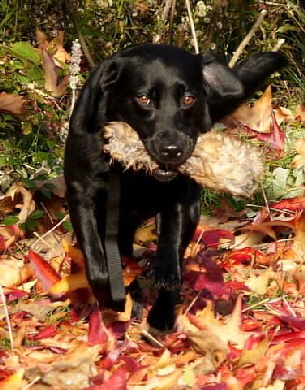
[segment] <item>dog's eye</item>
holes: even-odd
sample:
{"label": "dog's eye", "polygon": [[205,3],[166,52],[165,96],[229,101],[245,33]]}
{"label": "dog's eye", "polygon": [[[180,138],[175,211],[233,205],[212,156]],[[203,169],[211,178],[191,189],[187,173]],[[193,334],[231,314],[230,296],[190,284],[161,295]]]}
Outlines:
{"label": "dog's eye", "polygon": [[137,102],[142,105],[147,105],[151,103],[151,100],[147,95],[143,94],[144,95],[140,95],[136,97]]}
{"label": "dog's eye", "polygon": [[193,104],[195,101],[195,97],[191,95],[185,95],[182,100],[182,104],[185,106],[189,106]]}

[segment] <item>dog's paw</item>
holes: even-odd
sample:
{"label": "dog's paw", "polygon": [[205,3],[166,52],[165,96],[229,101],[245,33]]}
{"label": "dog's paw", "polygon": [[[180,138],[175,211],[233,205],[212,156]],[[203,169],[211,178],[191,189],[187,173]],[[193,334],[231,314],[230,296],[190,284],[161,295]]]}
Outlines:
{"label": "dog's paw", "polygon": [[173,330],[175,326],[176,320],[175,306],[176,306],[178,294],[177,290],[173,291],[168,291],[163,290],[160,293],[154,305],[151,309],[148,314],[147,321],[150,327],[159,331],[165,332],[169,332]]}
{"label": "dog's paw", "polygon": [[148,274],[151,281],[156,287],[160,288],[164,288],[168,290],[172,290],[175,289],[180,288],[181,284],[181,272],[179,264],[179,261],[167,261],[157,259],[159,258],[154,258],[150,266],[149,274]]}

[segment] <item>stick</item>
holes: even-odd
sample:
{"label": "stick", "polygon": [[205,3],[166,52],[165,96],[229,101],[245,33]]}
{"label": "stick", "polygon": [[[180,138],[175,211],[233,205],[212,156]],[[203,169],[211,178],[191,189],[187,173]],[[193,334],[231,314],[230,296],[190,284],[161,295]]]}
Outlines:
{"label": "stick", "polygon": [[229,63],[229,66],[232,67],[234,66],[245,48],[252,38],[257,30],[260,26],[262,24],[263,20],[267,13],[267,10],[263,9],[265,10],[262,10],[257,20],[249,32],[243,40],[238,47]]}
{"label": "stick", "polygon": [[272,49],[271,51],[273,52],[277,52],[285,42],[285,39],[278,39],[277,43],[275,45]]}
{"label": "stick", "polygon": [[12,329],[11,327],[9,315],[8,310],[6,303],[6,299],[1,285],[0,286],[0,296],[3,303],[4,311],[5,316],[8,328],[9,337],[11,350],[15,349],[14,348],[14,345]]}
{"label": "stick", "polygon": [[196,55],[197,54],[199,53],[198,42],[195,30],[194,22],[193,19],[190,4],[190,0],[185,0],[185,3],[187,10],[188,13],[191,30],[194,42],[194,47]]}

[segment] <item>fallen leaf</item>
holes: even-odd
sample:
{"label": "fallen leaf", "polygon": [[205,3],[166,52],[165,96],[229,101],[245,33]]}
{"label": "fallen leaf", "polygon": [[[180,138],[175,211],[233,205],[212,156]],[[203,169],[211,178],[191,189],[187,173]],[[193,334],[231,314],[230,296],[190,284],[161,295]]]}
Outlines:
{"label": "fallen leaf", "polygon": [[86,274],[85,269],[84,271],[72,274],[62,278],[54,284],[50,286],[49,291],[51,294],[56,295],[61,295],[65,293],[74,291],[80,288],[89,288],[89,285],[86,276]]}
{"label": "fallen leaf", "polygon": [[269,133],[272,120],[271,118],[272,106],[271,100],[272,96],[271,89],[270,85],[265,91],[263,95],[251,106],[245,104],[238,108],[231,116],[232,117],[239,122],[253,130],[255,130],[260,133]]}
{"label": "fallen leaf", "polygon": [[47,291],[50,291],[51,287],[61,280],[59,275],[43,257],[31,250],[30,249],[26,258],[30,263],[33,267],[35,273],[37,277],[43,284]]}
{"label": "fallen leaf", "polygon": [[216,319],[214,314],[212,318],[211,310],[208,310],[206,315],[206,309],[199,311],[194,315],[188,312],[186,316],[193,325],[202,330],[206,330],[217,336],[226,344],[230,342],[234,344],[238,348],[243,348],[246,341],[253,333],[247,332],[241,330],[241,297],[239,294],[236,304],[232,313],[226,320],[224,323]]}
{"label": "fallen leaf", "polygon": [[19,369],[18,371],[6,378],[2,381],[0,381],[0,390],[21,390],[22,386],[22,381],[25,370],[23,369]]}
{"label": "fallen leaf", "polygon": [[0,260],[0,265],[1,285],[7,287],[15,287],[19,286],[29,279],[33,276],[33,271],[29,265],[25,266],[22,260],[10,258]]}
{"label": "fallen leaf", "polygon": [[270,345],[270,341],[266,338],[265,338],[252,349],[245,349],[243,350],[237,363],[239,367],[244,365],[253,364],[253,365],[257,363],[260,359],[261,358],[265,356],[267,350],[269,345]]}
{"label": "fallen leaf", "polygon": [[265,270],[260,270],[258,277],[253,270],[252,275],[245,280],[245,285],[253,292],[260,295],[266,294],[268,287],[270,281],[273,276],[274,278],[274,274],[273,269],[269,268]]}

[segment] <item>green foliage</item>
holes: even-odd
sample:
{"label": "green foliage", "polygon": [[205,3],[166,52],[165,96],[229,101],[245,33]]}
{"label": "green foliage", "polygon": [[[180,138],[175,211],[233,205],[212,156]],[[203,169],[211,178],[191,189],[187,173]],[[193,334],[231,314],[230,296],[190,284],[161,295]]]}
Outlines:
{"label": "green foliage", "polygon": [[11,343],[9,338],[1,337],[0,340],[0,350],[7,351],[5,350],[10,350],[11,348]]}
{"label": "green foliage", "polygon": [[13,181],[28,178],[41,166],[55,174],[62,170],[63,141],[61,140],[59,132],[66,115],[57,102],[44,91],[44,74],[38,51],[27,42],[19,42],[0,46],[0,58],[5,58],[0,63],[0,73],[6,77],[1,77],[0,84],[0,91],[25,97],[25,114],[14,116],[4,112],[0,112],[0,148],[2,152],[0,158],[0,169],[11,177]]}

